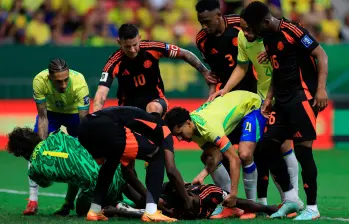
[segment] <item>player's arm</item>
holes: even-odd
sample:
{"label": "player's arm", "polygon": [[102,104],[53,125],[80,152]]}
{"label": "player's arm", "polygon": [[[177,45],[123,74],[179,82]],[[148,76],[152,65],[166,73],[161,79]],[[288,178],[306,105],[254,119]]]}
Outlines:
{"label": "player's arm", "polygon": [[38,114],[38,133],[41,139],[46,139],[48,135],[48,123],[47,110],[46,99],[45,95],[44,86],[40,79],[34,78],[33,83],[33,96],[36,103],[37,110]]}
{"label": "player's arm", "polygon": [[234,149],[233,145],[230,142],[230,146],[225,151],[223,150],[220,151],[222,152],[224,157],[228,159],[229,163],[230,173],[231,184],[231,188],[230,195],[234,197],[236,197],[238,192],[238,186],[240,175],[240,167],[241,165],[240,160]]}
{"label": "player's arm", "polygon": [[[182,175],[181,175],[176,166],[174,158],[173,141],[173,139],[172,134],[168,134],[164,140],[163,142],[162,149],[164,149],[165,161],[165,165],[168,178],[171,183],[173,183],[179,195],[185,202],[185,208],[189,210],[192,206],[192,199],[188,194],[185,188],[185,186]],[[170,133],[169,129],[167,133]]]}
{"label": "player's arm", "polygon": [[[120,60],[112,61],[110,60],[113,60],[113,55],[112,57],[108,59],[108,61],[105,66],[102,73],[98,88],[95,95],[94,100],[93,112],[95,112],[102,109],[107,98],[109,91],[109,90],[116,75],[118,74],[121,61]],[[117,54],[114,54],[114,58],[115,56]]]}
{"label": "player's arm", "polygon": [[81,88],[77,89],[78,106],[78,110],[80,121],[89,113],[90,103],[89,93],[89,89],[87,84],[84,78],[82,76],[81,86],[82,84]]}
{"label": "player's arm", "polygon": [[146,197],[146,189],[139,179],[137,177],[134,170],[135,162],[136,161],[131,161],[126,167],[121,165],[122,169],[123,176],[126,182],[137,192],[144,198]]}
{"label": "player's arm", "polygon": [[319,44],[315,39],[307,30],[300,26],[293,26],[293,28],[286,31],[291,37],[289,41],[295,41],[297,45],[304,51],[315,58],[317,62],[316,64],[318,75],[318,86],[315,97],[313,106],[316,106],[319,111],[320,111],[326,108],[328,101],[327,103],[328,98],[326,90],[326,83],[328,72],[328,57],[327,55]]}

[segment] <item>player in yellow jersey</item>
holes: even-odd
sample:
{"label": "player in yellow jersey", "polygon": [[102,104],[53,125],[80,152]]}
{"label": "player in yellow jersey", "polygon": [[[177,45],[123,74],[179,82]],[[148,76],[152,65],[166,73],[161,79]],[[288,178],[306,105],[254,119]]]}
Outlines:
{"label": "player in yellow jersey", "polygon": [[[223,89],[218,91],[210,96],[209,100],[211,100],[218,96],[222,96],[232,90],[243,78],[246,75],[249,63],[253,64],[254,71],[257,76],[257,91],[264,101],[270,86],[273,69],[268,59],[263,43],[263,39],[257,38],[256,37],[248,26],[245,20],[241,18],[240,23],[242,29],[238,35],[238,64],[232,73],[227,83]],[[282,145],[281,150],[288,167],[288,169],[290,176],[291,182],[297,192],[298,192],[298,162],[293,152],[291,140],[288,140]],[[267,191],[269,171],[265,164],[262,163],[266,161],[255,159],[257,161],[261,161],[261,163],[257,164],[258,174],[258,197],[260,203],[267,204]],[[278,187],[282,200],[284,200],[284,196],[280,188]]]}
{"label": "player in yellow jersey", "polygon": [[[253,165],[243,168],[244,174],[244,182],[246,195],[251,192],[256,198],[256,186],[248,186],[245,180],[245,176],[253,173],[256,175],[256,167],[252,161],[246,161],[253,152],[263,132],[266,120],[261,114],[260,109],[262,101],[261,97],[256,94],[246,91],[238,90],[226,94],[225,96],[216,98],[214,101],[206,103],[196,110],[190,113],[186,109],[179,107],[174,108],[165,115],[165,119],[171,131],[179,140],[192,141],[196,142],[204,151],[213,151],[212,155],[214,162],[210,164],[206,163],[206,168],[197,177],[202,180],[214,170],[222,159],[222,155],[229,160],[230,175],[231,183],[227,180],[224,181],[230,187],[222,186],[223,189],[231,193],[225,200],[226,206],[234,206],[237,193],[237,186],[239,181],[240,169],[240,158],[246,163],[250,163]],[[239,157],[235,152],[232,144],[239,144]],[[221,153],[217,152],[214,148],[218,148]]]}
{"label": "player in yellow jersey", "polygon": [[[41,139],[46,139],[48,134],[60,128],[62,125],[66,127],[68,132],[71,136],[76,137],[80,120],[88,114],[90,102],[89,97],[89,90],[85,80],[84,76],[80,73],[68,68],[67,63],[62,59],[54,59],[49,62],[48,68],[36,75],[33,81],[33,96],[36,103],[38,113],[35,124],[34,131],[38,133]],[[25,215],[32,215],[37,213],[38,207],[38,185],[33,181],[29,179],[30,191],[30,195],[26,210],[22,213]],[[68,188],[68,192],[78,191],[78,188],[74,188],[69,185]],[[57,210],[56,214],[60,214],[61,210]]]}

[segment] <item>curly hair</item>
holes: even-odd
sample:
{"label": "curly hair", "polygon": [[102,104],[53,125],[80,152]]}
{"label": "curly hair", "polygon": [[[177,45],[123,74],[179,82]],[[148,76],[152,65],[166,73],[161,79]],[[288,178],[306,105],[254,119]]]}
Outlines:
{"label": "curly hair", "polygon": [[167,124],[167,125],[171,131],[177,126],[181,127],[187,120],[191,120],[189,111],[184,108],[180,107],[174,107],[174,108],[167,112],[164,119]]}
{"label": "curly hair", "polygon": [[37,133],[34,132],[31,128],[25,127],[24,128],[20,127],[15,127],[13,131],[8,134],[7,136],[9,140],[7,146],[6,145],[6,150],[17,157],[23,156],[24,157],[28,159],[32,153],[37,144],[42,140]]}
{"label": "curly hair", "polygon": [[219,0],[202,0],[198,1],[195,7],[197,12],[200,13],[204,12],[205,11],[212,11],[216,9],[220,9],[220,4]]}

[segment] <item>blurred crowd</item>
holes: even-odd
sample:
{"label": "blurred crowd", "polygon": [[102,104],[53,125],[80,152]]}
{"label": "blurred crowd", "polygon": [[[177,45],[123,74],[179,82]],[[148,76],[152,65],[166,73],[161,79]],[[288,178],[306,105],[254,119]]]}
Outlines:
{"label": "blurred crowd", "polygon": [[[198,0],[0,0],[0,44],[52,45],[73,45],[96,46],[116,45],[115,39],[118,35],[118,27],[125,22],[137,24],[139,28],[143,39],[150,39],[169,42],[181,45],[194,44],[196,34],[200,29],[200,25],[196,19],[195,4]],[[281,17],[283,16],[289,19],[300,23],[322,42],[331,43],[337,43],[343,41],[349,41],[349,13],[341,19],[336,16],[336,11],[329,0],[263,0],[263,2],[268,3],[274,15]],[[253,0],[221,0],[223,13],[239,13],[242,7]]]}

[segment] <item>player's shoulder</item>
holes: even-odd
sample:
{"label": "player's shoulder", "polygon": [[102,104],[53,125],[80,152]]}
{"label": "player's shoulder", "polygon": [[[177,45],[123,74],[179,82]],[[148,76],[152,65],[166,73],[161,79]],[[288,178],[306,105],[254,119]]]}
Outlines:
{"label": "player's shoulder", "polygon": [[84,75],[81,73],[72,69],[69,69],[69,77],[70,77],[72,81],[77,82],[84,82],[85,80]]}
{"label": "player's shoulder", "polygon": [[196,44],[200,44],[202,41],[206,39],[208,35],[207,32],[203,29],[202,29],[197,33],[196,38]]}
{"label": "player's shoulder", "polygon": [[44,69],[46,70],[43,70],[37,74],[35,75],[34,80],[38,80],[43,81],[48,80],[48,77],[49,73],[48,69]]}
{"label": "player's shoulder", "polygon": [[223,17],[225,21],[227,26],[231,26],[235,28],[240,28],[240,16],[236,14],[231,14],[227,15],[224,15]]}
{"label": "player's shoulder", "polygon": [[111,64],[115,63],[119,61],[123,58],[124,54],[124,52],[120,49],[118,49],[118,50],[114,52],[108,57],[106,65],[107,64]]}
{"label": "player's shoulder", "polygon": [[302,36],[303,36],[305,30],[299,23],[295,23],[287,20],[288,19],[282,19],[280,23],[280,31],[289,35],[295,36],[299,38]]}
{"label": "player's shoulder", "polygon": [[243,44],[241,45],[246,45],[247,41],[246,37],[245,36],[243,31],[241,29],[238,34],[238,43],[239,45]]}
{"label": "player's shoulder", "polygon": [[145,50],[160,49],[164,49],[169,46],[167,45],[169,44],[164,43],[164,42],[149,40],[142,40],[140,43],[140,48]]}

